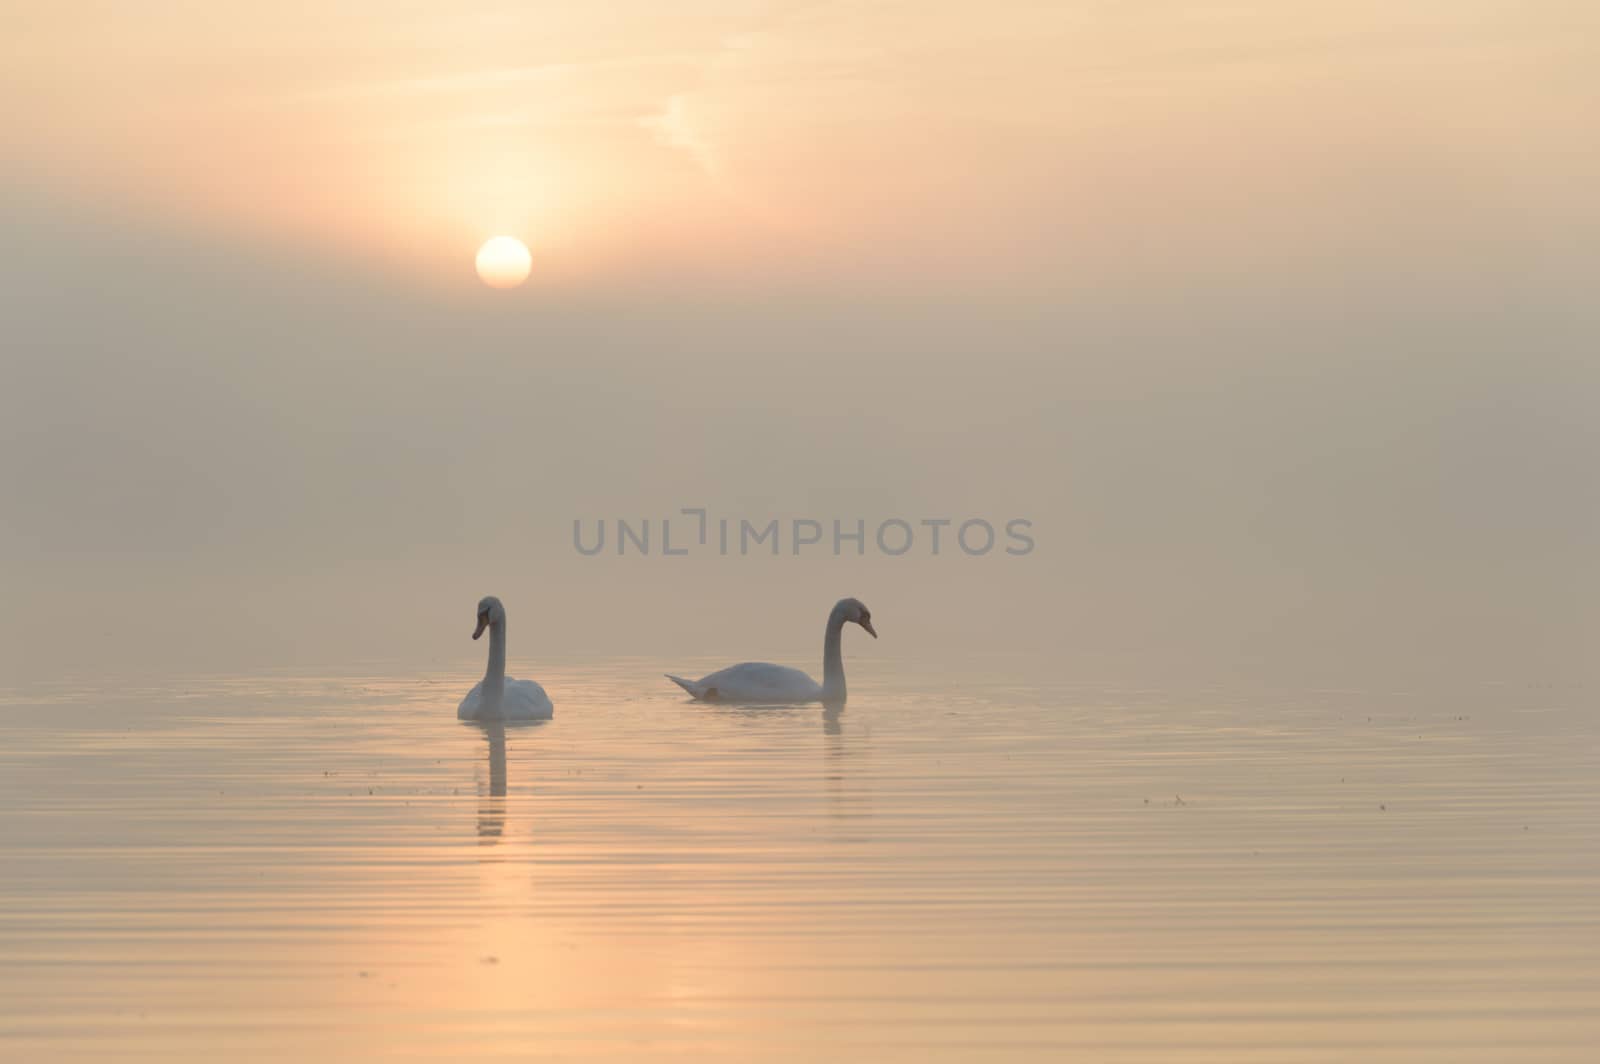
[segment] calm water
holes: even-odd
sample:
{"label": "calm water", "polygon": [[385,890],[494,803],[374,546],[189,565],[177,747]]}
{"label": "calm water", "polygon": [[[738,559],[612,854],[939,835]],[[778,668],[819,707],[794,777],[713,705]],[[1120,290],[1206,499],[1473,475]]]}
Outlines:
{"label": "calm water", "polygon": [[1454,692],[1154,690],[1014,679],[1003,671],[896,675],[852,663],[849,708],[739,711],[685,703],[651,661],[536,670],[558,703],[555,722],[494,733],[452,719],[475,674],[392,667],[368,675],[199,678],[105,692],[61,684],[0,694],[0,1055],[17,1060],[538,1056],[550,1059],[1267,1061],[1592,1060],[1600,1041],[1600,731],[1585,692],[1504,684]]}

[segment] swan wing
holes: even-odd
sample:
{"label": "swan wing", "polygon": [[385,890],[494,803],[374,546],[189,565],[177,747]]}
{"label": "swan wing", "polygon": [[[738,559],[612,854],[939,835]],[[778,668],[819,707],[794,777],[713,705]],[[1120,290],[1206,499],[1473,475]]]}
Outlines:
{"label": "swan wing", "polygon": [[668,675],[698,700],[746,703],[788,703],[814,701],[821,697],[821,687],[801,670],[764,662],[748,662],[725,668],[695,681],[688,681]]}
{"label": "swan wing", "polygon": [[531,680],[517,680],[507,679],[503,702],[503,717],[508,720],[545,720],[553,718],[553,704],[541,685]]}

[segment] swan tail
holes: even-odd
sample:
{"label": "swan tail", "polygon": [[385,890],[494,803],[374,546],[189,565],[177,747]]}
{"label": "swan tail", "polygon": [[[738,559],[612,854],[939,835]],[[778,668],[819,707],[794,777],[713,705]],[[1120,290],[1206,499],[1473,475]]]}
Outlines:
{"label": "swan tail", "polygon": [[681,687],[693,697],[698,698],[702,695],[693,682],[671,674],[663,674],[669,679]]}

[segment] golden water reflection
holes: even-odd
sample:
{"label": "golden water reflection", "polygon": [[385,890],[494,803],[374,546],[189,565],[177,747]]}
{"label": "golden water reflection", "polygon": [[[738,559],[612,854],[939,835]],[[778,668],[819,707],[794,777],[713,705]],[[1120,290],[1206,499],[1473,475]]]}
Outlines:
{"label": "golden water reflection", "polygon": [[541,727],[459,725],[452,708],[472,676],[262,677],[198,681],[105,694],[67,689],[7,695],[0,705],[0,1056],[41,1060],[116,1054],[161,1059],[537,1056],[630,1060],[651,1054],[774,1060],[1582,1060],[1600,1035],[1600,802],[1594,720],[1551,692],[1200,694],[937,674],[853,676],[850,706],[754,711],[692,705],[616,666],[549,670],[558,717]]}

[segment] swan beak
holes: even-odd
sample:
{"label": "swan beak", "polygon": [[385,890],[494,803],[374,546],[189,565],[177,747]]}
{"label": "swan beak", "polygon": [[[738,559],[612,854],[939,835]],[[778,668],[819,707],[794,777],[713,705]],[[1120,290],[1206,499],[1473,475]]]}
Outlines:
{"label": "swan beak", "polygon": [[487,613],[478,615],[477,624],[472,636],[474,640],[478,639],[488,625],[489,621]]}
{"label": "swan beak", "polygon": [[874,638],[877,638],[877,634],[869,620],[863,620],[858,623]]}

